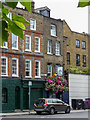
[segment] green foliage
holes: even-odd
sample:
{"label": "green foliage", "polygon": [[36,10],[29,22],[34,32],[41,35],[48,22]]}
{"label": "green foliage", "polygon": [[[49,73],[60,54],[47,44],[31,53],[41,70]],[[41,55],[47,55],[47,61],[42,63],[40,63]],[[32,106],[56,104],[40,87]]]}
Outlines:
{"label": "green foliage", "polygon": [[79,0],[78,7],[84,7],[90,5],[90,0]]}
{"label": "green foliage", "polygon": [[75,66],[71,66],[70,69],[67,70],[68,73],[83,73],[81,74],[85,73],[83,74],[87,73],[85,74],[90,74],[90,67],[85,67],[81,69]]}
{"label": "green foliage", "polygon": [[[30,24],[26,19],[21,16],[13,14],[15,15],[12,16],[12,20],[9,20],[11,19],[7,17],[8,13],[9,13],[9,9],[5,8],[0,0],[0,9],[1,7],[0,16],[0,31],[1,29],[0,36],[0,45],[3,45],[3,42],[8,40],[9,35],[11,32],[16,35],[20,37],[22,39],[24,39],[23,30],[25,30],[26,29],[24,24],[30,25],[28,24]],[[21,4],[25,6],[30,13],[31,11],[31,1],[29,2],[24,2],[23,0],[19,0]],[[16,7],[18,2],[18,0],[17,1],[17,2],[9,2],[6,0],[7,5],[13,9],[17,8]]]}

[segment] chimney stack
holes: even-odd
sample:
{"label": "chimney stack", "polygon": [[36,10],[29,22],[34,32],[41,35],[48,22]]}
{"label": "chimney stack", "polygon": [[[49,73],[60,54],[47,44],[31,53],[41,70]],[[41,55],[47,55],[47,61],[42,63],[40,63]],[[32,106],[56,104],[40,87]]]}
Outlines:
{"label": "chimney stack", "polygon": [[35,2],[32,0],[31,1],[31,12],[34,12],[34,6]]}

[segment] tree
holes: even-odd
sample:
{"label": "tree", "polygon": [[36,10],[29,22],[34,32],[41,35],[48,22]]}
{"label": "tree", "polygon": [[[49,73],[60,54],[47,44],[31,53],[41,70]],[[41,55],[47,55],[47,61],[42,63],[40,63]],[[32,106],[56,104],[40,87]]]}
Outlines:
{"label": "tree", "polygon": [[[8,38],[11,32],[16,35],[20,37],[22,39],[24,39],[23,30],[25,30],[25,28],[24,24],[30,25],[28,24],[30,24],[24,17],[14,14],[13,13],[12,20],[9,18],[7,16],[9,12],[9,9],[5,8],[1,1],[0,2],[0,32],[1,30],[0,35],[0,45],[3,45],[3,42],[6,41],[7,43],[8,39]],[[17,0],[17,2],[9,2],[6,0],[5,2],[8,7],[14,9],[15,9],[18,3],[18,1],[24,6],[25,6],[28,11],[31,12],[31,1],[29,0],[26,2],[23,1],[25,0]]]}
{"label": "tree", "polygon": [[78,7],[82,7],[89,6],[90,4],[90,0],[79,0]]}

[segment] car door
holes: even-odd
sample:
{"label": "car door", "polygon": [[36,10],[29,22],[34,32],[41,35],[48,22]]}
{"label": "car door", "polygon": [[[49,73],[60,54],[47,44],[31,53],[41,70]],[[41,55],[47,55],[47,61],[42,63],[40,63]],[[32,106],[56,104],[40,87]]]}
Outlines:
{"label": "car door", "polygon": [[57,100],[57,107],[58,111],[65,111],[66,107],[67,107],[65,103],[63,101],[59,100]]}

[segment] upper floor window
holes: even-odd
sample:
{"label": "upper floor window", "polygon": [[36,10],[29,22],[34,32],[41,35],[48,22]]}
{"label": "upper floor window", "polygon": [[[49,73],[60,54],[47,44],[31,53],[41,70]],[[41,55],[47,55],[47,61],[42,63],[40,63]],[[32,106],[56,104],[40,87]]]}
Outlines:
{"label": "upper floor window", "polygon": [[76,54],[76,66],[80,66],[80,55],[78,54]]}
{"label": "upper floor window", "polygon": [[32,19],[30,21],[30,29],[32,30],[36,30],[36,20]]}
{"label": "upper floor window", "polygon": [[82,41],[82,49],[86,49],[86,42],[84,41]]}
{"label": "upper floor window", "polygon": [[47,72],[48,76],[52,76],[52,64],[48,63],[47,66]]}
{"label": "upper floor window", "polygon": [[63,67],[59,66],[61,65],[56,65],[56,72],[58,76],[62,76],[63,74]]}
{"label": "upper floor window", "polygon": [[56,26],[52,24],[51,27],[51,36],[56,36]]}
{"label": "upper floor window", "polygon": [[12,20],[12,13],[10,11],[7,16],[9,18]]}
{"label": "upper floor window", "polygon": [[7,88],[3,88],[2,91],[2,103],[7,103],[7,99],[8,93]]}
{"label": "upper floor window", "polygon": [[71,45],[70,44],[70,41],[68,37],[66,38],[67,46]]}
{"label": "upper floor window", "polygon": [[52,42],[53,41],[49,40],[47,42],[47,54],[52,54]]}
{"label": "upper floor window", "polygon": [[26,64],[25,62],[26,66],[25,68],[27,69],[25,69],[26,71],[26,77],[31,77],[31,60],[27,59],[26,60]]}
{"label": "upper floor window", "polygon": [[67,65],[70,65],[70,54],[71,53],[67,52]]}
{"label": "upper floor window", "polygon": [[12,76],[18,77],[18,59],[16,58],[12,58]]}
{"label": "upper floor window", "polygon": [[56,44],[56,55],[60,55],[60,42],[57,41]]}
{"label": "upper floor window", "polygon": [[83,67],[86,67],[86,55],[83,55]]}
{"label": "upper floor window", "polygon": [[40,61],[39,60],[35,60],[35,78],[39,78],[40,76]]}
{"label": "upper floor window", "polygon": [[1,75],[3,76],[7,76],[8,74],[8,58],[3,56],[1,56]]}
{"label": "upper floor window", "polygon": [[7,43],[8,42],[4,42],[2,48],[8,48]]}
{"label": "upper floor window", "polygon": [[40,52],[40,38],[39,37],[35,37],[35,52]]}
{"label": "upper floor window", "polygon": [[76,48],[80,48],[80,41],[78,40],[76,40]]}
{"label": "upper floor window", "polygon": [[12,49],[18,50],[18,36],[17,36],[12,33]]}
{"label": "upper floor window", "polygon": [[25,44],[26,42],[25,47],[25,51],[31,51],[31,36],[27,35],[26,34]]}

